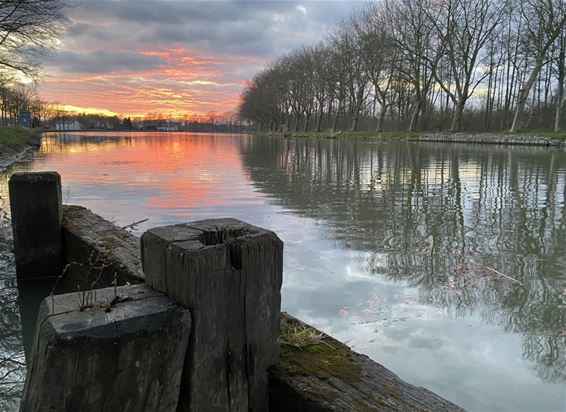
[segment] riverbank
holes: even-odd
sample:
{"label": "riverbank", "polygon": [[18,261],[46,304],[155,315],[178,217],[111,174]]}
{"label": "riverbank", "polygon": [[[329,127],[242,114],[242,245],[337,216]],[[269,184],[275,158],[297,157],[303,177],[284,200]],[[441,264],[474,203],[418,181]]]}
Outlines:
{"label": "riverbank", "polygon": [[0,126],[0,170],[3,169],[21,157],[27,152],[32,149],[39,147],[42,133],[34,129],[27,129],[19,127],[14,127]]}
{"label": "riverbank", "polygon": [[336,133],[324,132],[316,132],[276,133],[272,134],[266,133],[257,133],[256,135],[289,137],[310,138],[347,139],[376,140],[380,139],[389,140],[423,142],[456,143],[492,144],[507,145],[519,145],[561,147],[566,147],[566,132],[535,132],[535,131],[516,133],[502,132],[476,132],[464,133],[436,132],[412,132],[400,131],[386,132],[364,131],[345,131]]}

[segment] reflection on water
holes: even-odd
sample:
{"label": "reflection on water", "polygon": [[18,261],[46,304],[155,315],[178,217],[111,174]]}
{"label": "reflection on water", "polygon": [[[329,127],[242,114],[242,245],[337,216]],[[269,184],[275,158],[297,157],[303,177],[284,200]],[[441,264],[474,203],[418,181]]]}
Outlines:
{"label": "reflection on water", "polygon": [[[48,135],[34,161],[18,165],[17,169],[56,170],[63,174],[64,200],[85,205],[122,226],[149,217],[138,229],[139,234],[149,227],[211,217],[232,216],[276,231],[286,243],[283,308],[334,335],[387,366],[412,383],[426,387],[472,410],[566,410],[566,189],[566,153],[544,149],[362,142],[335,140],[256,138],[248,136],[177,134]],[[14,328],[13,288],[0,294],[2,321]],[[4,282],[14,278],[10,259],[4,246],[2,264],[10,268]],[[13,339],[11,348],[0,347],[5,353],[13,353],[22,340]],[[1,179],[0,196],[5,196],[7,173]]]}
{"label": "reflection on water", "polygon": [[[0,411],[8,410],[16,407],[25,378],[25,361],[17,301],[18,297],[15,279],[15,269],[13,255],[11,251],[11,230],[6,212],[8,201],[4,189],[0,193]],[[7,184],[6,176],[0,173],[0,187],[5,188]]]}

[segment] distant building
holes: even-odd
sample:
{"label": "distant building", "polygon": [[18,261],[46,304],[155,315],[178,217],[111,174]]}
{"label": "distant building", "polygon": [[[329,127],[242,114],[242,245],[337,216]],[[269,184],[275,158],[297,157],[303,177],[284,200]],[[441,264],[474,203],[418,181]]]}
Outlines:
{"label": "distant building", "polygon": [[157,126],[156,129],[160,131],[174,132],[179,130],[179,126],[177,125],[168,125],[164,126]]}
{"label": "distant building", "polygon": [[21,110],[19,114],[19,122],[20,126],[28,128],[32,128],[32,115],[30,111],[26,110]]}
{"label": "distant building", "polygon": [[97,120],[94,125],[94,128],[99,129],[103,129],[112,130],[114,129],[114,125],[107,121],[103,120]]}
{"label": "distant building", "polygon": [[55,130],[61,131],[72,130],[80,130],[82,129],[82,125],[76,120],[60,120],[55,123]]}

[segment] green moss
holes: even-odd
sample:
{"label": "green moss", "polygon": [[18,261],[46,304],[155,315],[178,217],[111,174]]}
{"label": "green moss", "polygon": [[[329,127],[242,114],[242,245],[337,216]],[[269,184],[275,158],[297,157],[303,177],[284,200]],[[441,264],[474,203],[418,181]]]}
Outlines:
{"label": "green moss", "polygon": [[33,139],[37,136],[38,132],[32,129],[27,129],[19,127],[12,127],[0,126],[0,150],[5,148],[14,149],[30,144]]}
{"label": "green moss", "polygon": [[114,231],[110,230],[106,230],[102,232],[98,242],[103,248],[107,250],[111,250],[118,246],[120,244],[120,240],[116,235]]}
{"label": "green moss", "polygon": [[395,384],[391,383],[386,383],[384,386],[389,392],[392,396],[398,399],[402,398],[398,388]]}
{"label": "green moss", "polygon": [[288,374],[296,375],[315,376],[321,379],[337,378],[349,383],[353,384],[361,381],[360,371],[360,367],[353,361],[350,350],[346,347],[330,339],[325,337],[319,343],[309,344],[303,347],[299,347],[287,344],[281,344],[280,364]]}
{"label": "green moss", "polygon": [[380,404],[382,406],[387,407],[391,407],[391,406],[390,402],[386,400],[387,399],[381,397],[377,397],[376,402]]}

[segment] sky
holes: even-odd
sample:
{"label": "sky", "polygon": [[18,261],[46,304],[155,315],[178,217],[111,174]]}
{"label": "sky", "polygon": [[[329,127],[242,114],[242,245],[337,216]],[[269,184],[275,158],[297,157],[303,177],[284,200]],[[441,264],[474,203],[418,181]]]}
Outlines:
{"label": "sky", "polygon": [[321,40],[340,18],[348,16],[353,9],[364,4],[360,2],[332,0],[326,1],[182,1],[160,0],[83,0],[67,10],[70,24],[57,49],[44,63],[45,75],[40,85],[39,94],[45,100],[59,103],[74,111],[138,117],[157,112],[176,117],[237,110],[242,89],[249,80],[272,60],[304,44],[311,44]]}

